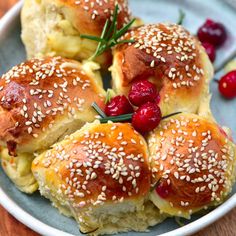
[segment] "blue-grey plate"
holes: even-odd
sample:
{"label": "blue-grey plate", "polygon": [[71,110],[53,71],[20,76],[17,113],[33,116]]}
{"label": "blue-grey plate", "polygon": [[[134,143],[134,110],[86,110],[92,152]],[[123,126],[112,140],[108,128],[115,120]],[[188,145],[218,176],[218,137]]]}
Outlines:
{"label": "blue-grey plate", "polygon": [[[215,65],[217,69],[221,68],[227,59],[233,57],[236,51],[236,11],[222,0],[153,0],[130,0],[131,7],[135,15],[139,16],[146,22],[154,22],[167,21],[176,22],[178,18],[178,12],[180,8],[186,12],[186,19],[184,24],[192,33],[196,33],[198,27],[209,17],[215,20],[220,21],[226,25],[228,29],[230,37],[222,49],[218,51],[218,56]],[[76,223],[73,219],[67,218],[59,214],[57,210],[52,207],[49,201],[43,198],[37,193],[31,196],[26,195],[18,191],[5,175],[0,169],[0,203],[13,215],[19,220],[40,234],[50,236],[62,236],[81,235],[79,231]],[[0,22],[0,74],[6,72],[9,68],[25,59],[25,51],[20,38],[20,31],[21,31],[19,14],[21,6],[19,2]],[[167,220],[161,224],[151,228],[148,233],[137,233],[132,232],[125,234],[119,234],[128,236],[141,235],[146,235],[150,236],[159,235],[165,236],[169,235],[180,236],[191,234],[205,227],[221,217],[236,206],[236,186],[229,199],[223,204],[211,212],[204,216],[195,215],[191,221],[186,222],[185,226],[181,227],[172,219]],[[236,138],[236,100],[230,101],[226,101],[219,95],[216,83],[211,83],[211,91],[213,95],[212,104],[213,113],[220,124],[228,126],[232,129],[234,138]]]}

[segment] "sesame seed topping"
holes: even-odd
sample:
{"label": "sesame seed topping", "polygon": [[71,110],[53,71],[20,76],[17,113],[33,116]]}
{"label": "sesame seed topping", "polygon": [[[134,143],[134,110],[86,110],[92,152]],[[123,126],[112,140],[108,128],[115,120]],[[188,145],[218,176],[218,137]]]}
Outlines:
{"label": "sesame seed topping", "polygon": [[[158,24],[151,24],[142,26],[134,29],[127,33],[122,39],[132,39],[136,42],[129,44],[137,50],[140,50],[149,55],[142,58],[147,58],[145,63],[149,63],[151,70],[162,70],[163,66],[166,70],[165,74],[169,79],[172,83],[173,89],[178,89],[182,87],[193,87],[199,85],[199,80],[203,79],[204,72],[198,58],[197,58],[199,51],[196,46],[197,42],[195,38],[186,30],[181,26],[174,24],[164,24],[162,23]],[[173,60],[177,61],[174,64],[175,66],[173,67]],[[120,48],[127,47],[121,45]],[[167,67],[170,65],[170,68]]]}
{"label": "sesame seed topping", "polygon": [[124,23],[128,23],[130,16],[130,12],[128,8],[128,2],[126,1],[111,1],[111,2],[107,0],[75,0],[74,3],[77,7],[81,7],[84,11],[89,13],[91,15],[91,19],[95,21],[96,17],[101,15],[102,14],[106,16],[106,19],[108,19],[112,20],[112,17],[114,13],[115,5],[117,3],[119,8],[118,13],[122,12],[126,15],[123,17]]}
{"label": "sesame seed topping", "polygon": [[[147,159],[147,154],[144,148],[138,145],[142,138],[139,134],[135,133],[132,127],[127,124],[117,124],[111,133],[111,128],[115,126],[112,122],[91,127],[81,134],[80,132],[74,134],[66,138],[69,142],[63,142],[55,145],[54,148],[46,152],[43,162],[44,168],[51,168],[60,179],[60,172],[63,166],[65,166],[64,181],[66,182],[60,186],[60,191],[66,195],[69,200],[73,202],[77,199],[81,200],[85,202],[84,206],[89,204],[96,205],[101,205],[107,200],[122,202],[126,199],[136,195],[140,192],[139,187],[148,194],[149,188],[149,184],[141,174],[143,172],[149,174],[149,164],[143,161]],[[131,142],[127,133],[131,134],[136,142]],[[55,171],[55,166],[60,166],[60,168]],[[116,141],[116,137],[122,138]],[[107,181],[102,181],[104,177]],[[93,193],[90,198],[90,192]],[[110,193],[115,193],[115,195]]]}
{"label": "sesame seed topping", "polygon": [[233,163],[235,156],[235,151],[232,152],[232,145],[223,135],[219,136],[218,126],[203,118],[195,118],[198,116],[193,115],[180,115],[168,119],[162,122],[156,131],[152,132],[148,139],[148,143],[151,155],[152,171],[154,175],[154,179],[165,181],[178,190],[173,197],[176,200],[172,200],[173,207],[182,208],[189,210],[194,208],[198,209],[201,203],[198,199],[204,199],[203,205],[211,204],[213,202],[222,201],[223,196],[221,192],[228,193],[232,186],[232,182],[229,177],[234,171]]}
{"label": "sesame seed topping", "polygon": [[[14,85],[15,89],[19,89],[20,96],[23,96],[22,101],[19,108],[19,112],[22,117],[15,128],[27,126],[26,128],[27,134],[32,135],[36,139],[41,131],[45,132],[48,128],[52,128],[55,120],[57,116],[68,115],[68,117],[75,117],[79,112],[83,112],[85,104],[90,102],[85,96],[83,90],[92,90],[91,85],[90,78],[83,72],[82,68],[75,69],[75,66],[72,61],[64,59],[60,57],[53,57],[55,58],[33,59],[12,68],[12,69],[2,76],[0,83],[9,82],[0,90],[0,97],[3,107],[6,98],[8,101],[12,100],[11,96],[7,91],[7,87]],[[29,87],[29,88],[23,87],[26,81]],[[97,94],[97,96],[98,101],[102,99]],[[12,101],[12,108],[14,108],[14,101]],[[93,102],[94,98],[91,98],[91,103]],[[25,91],[22,93],[22,88]],[[75,80],[77,84],[74,83]]]}

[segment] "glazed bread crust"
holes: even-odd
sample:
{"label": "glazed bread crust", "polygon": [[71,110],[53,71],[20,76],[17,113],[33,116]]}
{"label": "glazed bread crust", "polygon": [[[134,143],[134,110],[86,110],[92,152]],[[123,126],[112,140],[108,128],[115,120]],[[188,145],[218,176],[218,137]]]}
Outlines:
{"label": "glazed bread crust", "polygon": [[[135,218],[136,211],[143,211],[143,204],[149,192],[150,186],[150,173],[148,158],[148,152],[146,143],[142,136],[135,131],[130,124],[115,123],[101,124],[97,122],[85,125],[82,129],[73,134],[61,142],[54,145],[52,149],[44,153],[35,159],[32,166],[32,170],[39,183],[41,193],[48,198],[52,200],[57,207],[64,206],[79,221],[82,232],[98,229],[99,233],[107,233],[106,228],[112,227],[112,217],[116,217],[116,222],[125,219],[127,213],[135,212],[128,217]],[[135,226],[129,225],[128,228],[136,230]],[[125,229],[121,227],[121,231]]]}
{"label": "glazed bread crust", "polygon": [[185,29],[181,26],[173,24],[167,24],[161,23],[159,24],[145,25],[129,31],[124,37],[124,39],[133,39],[135,43],[124,44],[120,45],[115,48],[113,53],[114,59],[111,69],[113,80],[113,88],[117,93],[128,94],[130,88],[133,82],[140,79],[147,79],[156,84],[158,91],[160,91],[160,105],[163,115],[166,115],[177,111],[196,113],[201,109],[201,113],[209,114],[209,102],[210,98],[208,89],[210,80],[213,76],[213,68],[205,51],[198,40]]}
{"label": "glazed bread crust", "polygon": [[[26,47],[28,58],[31,58],[39,55],[56,56],[61,56],[74,59],[81,60],[87,59],[92,56],[96,49],[98,43],[87,39],[83,39],[79,36],[83,34],[96,36],[100,36],[103,28],[107,19],[111,19],[115,9],[115,5],[118,4],[119,10],[117,21],[119,28],[129,21],[130,16],[127,0],[101,0],[97,1],[93,0],[30,0],[25,0],[21,15],[22,27],[22,39]],[[112,59],[110,50],[99,57],[96,60],[105,67],[111,64]]]}
{"label": "glazed bread crust", "polygon": [[66,7],[70,8],[70,11],[74,11],[75,16],[73,20],[73,26],[82,34],[89,34],[99,36],[101,35],[103,28],[107,19],[112,20],[112,16],[113,16],[116,4],[118,4],[119,9],[119,13],[117,19],[117,27],[120,28],[126,23],[130,20],[130,13],[128,7],[128,0],[98,0],[100,1],[92,0],[82,0],[78,1],[74,0],[55,0],[55,5],[61,5],[61,7]]}
{"label": "glazed bread crust", "polygon": [[152,183],[159,189],[153,191],[151,195],[151,200],[164,212],[173,215],[188,217],[193,213],[209,206],[217,205],[221,203],[231,191],[235,180],[236,148],[229,136],[226,132],[215,123],[194,114],[181,114],[168,119],[162,122],[160,126],[149,135],[148,142],[150,153],[150,159],[153,176]]}
{"label": "glazed bread crust", "polygon": [[97,71],[99,68],[95,63],[81,64],[72,60],[69,60],[58,57],[54,58],[49,57],[44,59],[33,59],[14,67],[0,78],[0,138],[2,146],[7,146],[11,155],[16,155],[16,152],[23,152],[30,153],[47,148],[62,137],[75,131],[87,122],[93,121],[96,114],[90,106],[95,101],[101,105],[103,100],[104,93],[99,75]]}

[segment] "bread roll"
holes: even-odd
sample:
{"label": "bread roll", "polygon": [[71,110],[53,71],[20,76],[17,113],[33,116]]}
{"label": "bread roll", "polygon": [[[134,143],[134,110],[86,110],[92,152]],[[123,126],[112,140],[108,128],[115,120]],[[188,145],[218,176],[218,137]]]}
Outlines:
{"label": "bread roll", "polygon": [[173,24],[167,24],[161,23],[159,24],[145,25],[129,31],[122,39],[132,39],[136,42],[132,43],[119,45],[114,49],[113,56],[113,64],[111,68],[113,88],[118,94],[123,94],[127,95],[133,82],[142,79],[146,79],[156,84],[157,88],[160,93],[160,105],[163,115],[167,115],[176,112],[185,112],[198,113],[208,117],[211,113],[209,107],[210,96],[209,93],[209,83],[213,76],[213,67],[205,51],[198,40],[185,29],[181,26]]}
{"label": "bread roll", "polygon": [[151,202],[145,202],[150,188],[150,173],[148,158],[148,152],[146,143],[142,136],[135,132],[130,124],[115,123],[101,124],[98,122],[86,125],[81,129],[64,140],[54,145],[52,149],[45,152],[34,160],[32,170],[39,184],[39,188],[42,195],[50,199],[57,208],[63,213],[67,215],[72,215],[78,222],[83,233],[93,232],[93,235],[104,234],[110,234],[129,230],[141,231],[146,230],[149,225],[153,225],[160,221],[165,217],[160,215]]}
{"label": "bread roll", "polygon": [[[11,179],[16,183],[15,179],[19,176],[25,177],[25,173],[20,174],[18,164],[23,163],[29,170],[27,161],[32,162],[34,152],[38,153],[48,148],[54,143],[63,138],[65,135],[70,134],[83,126],[87,122],[92,122],[95,118],[96,114],[90,106],[95,101],[102,106],[105,93],[102,87],[101,79],[98,72],[99,66],[90,62],[83,65],[75,61],[65,59],[58,57],[53,58],[49,57],[44,59],[33,59],[14,67],[0,78],[0,145],[4,148],[8,148],[9,154],[3,149],[2,158],[3,167]],[[15,156],[14,162],[9,156]]]}
{"label": "bread roll", "polygon": [[178,115],[163,121],[159,127],[151,133],[148,139],[148,143],[151,157],[150,158],[153,176],[152,183],[155,187],[151,194],[151,199],[156,206],[162,211],[172,216],[178,216],[190,218],[191,214],[198,211],[209,207],[218,205],[223,202],[230,192],[235,181],[236,147],[226,132],[216,124],[206,119],[193,114],[185,114]]}
{"label": "bread roll", "polygon": [[[117,25],[119,29],[130,20],[130,15],[127,0],[76,0],[25,0],[21,16],[22,24],[22,39],[26,47],[28,58],[31,58],[40,55],[54,56],[56,55],[79,60],[87,59],[93,55],[97,46],[96,42],[87,39],[83,39],[79,36],[83,34],[96,36],[100,36],[103,28],[107,19],[111,19],[114,12],[115,6],[117,3],[119,6],[119,12],[117,20]],[[110,51],[98,57],[97,61],[105,67],[111,64],[112,57]]]}

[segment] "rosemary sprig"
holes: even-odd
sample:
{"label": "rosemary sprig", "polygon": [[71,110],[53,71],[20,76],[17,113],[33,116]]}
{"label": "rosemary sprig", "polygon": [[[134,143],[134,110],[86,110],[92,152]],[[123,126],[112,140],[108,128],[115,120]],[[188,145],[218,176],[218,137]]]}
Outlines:
{"label": "rosemary sprig", "polygon": [[186,15],[184,11],[180,9],[179,10],[179,18],[177,22],[178,25],[182,25]]}
{"label": "rosemary sprig", "polygon": [[118,116],[113,116],[102,118],[100,120],[101,123],[107,123],[109,121],[115,122],[128,121],[132,119],[133,113],[131,113],[129,114],[122,115]]}
{"label": "rosemary sprig", "polygon": [[[133,113],[129,113],[131,114],[127,114],[118,116],[113,116],[102,118],[100,120],[101,123],[107,123],[109,121],[115,122],[128,121],[132,119]],[[181,114],[181,112],[175,112],[177,113],[173,113],[166,116],[163,116],[162,119],[163,120],[176,115]]]}
{"label": "rosemary sprig", "polygon": [[93,105],[91,105],[96,112],[102,117],[100,118],[106,118],[106,115],[98,105],[95,101],[94,103],[91,104]]}
{"label": "rosemary sprig", "polygon": [[[121,115],[119,116],[111,116],[107,117],[106,115],[98,105],[95,101],[91,106],[92,106],[97,113],[102,117],[99,119],[101,123],[107,123],[109,121],[115,122],[128,121],[132,119],[133,113]],[[162,117],[162,121],[163,120],[168,118],[182,113],[183,112],[175,112],[177,113],[173,113]]]}
{"label": "rosemary sprig", "polygon": [[182,113],[183,112],[175,112],[177,113],[173,113],[162,117],[162,120],[166,119],[171,117]]}
{"label": "rosemary sprig", "polygon": [[79,37],[83,38],[98,42],[98,44],[97,48],[95,52],[90,58],[90,60],[93,60],[98,56],[102,54],[107,50],[115,46],[116,45],[126,43],[132,43],[136,41],[132,40],[119,40],[128,30],[132,25],[136,19],[132,19],[130,22],[120,29],[118,31],[117,26],[117,20],[119,7],[116,4],[114,13],[112,23],[111,21],[107,19],[105,24],[103,28],[101,36],[99,37],[88,35],[82,35]]}
{"label": "rosemary sprig", "polygon": [[[107,123],[108,121],[117,122],[124,121],[128,121],[132,119],[133,113],[129,114],[128,114],[117,116],[113,116],[102,118],[100,120],[101,123]],[[167,119],[167,118],[183,113],[181,112],[175,112],[177,113],[173,113],[162,117],[162,120]]]}

